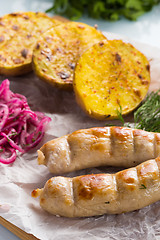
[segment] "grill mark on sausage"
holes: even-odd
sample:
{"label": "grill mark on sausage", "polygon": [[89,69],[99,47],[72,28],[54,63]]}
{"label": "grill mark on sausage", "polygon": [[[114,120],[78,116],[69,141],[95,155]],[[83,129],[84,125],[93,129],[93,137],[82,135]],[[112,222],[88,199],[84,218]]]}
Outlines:
{"label": "grill mark on sausage", "polygon": [[[135,140],[133,132],[135,130],[133,130],[131,134],[132,134],[132,138],[133,150],[133,151],[134,156],[136,151],[135,148]],[[136,161],[133,161],[134,164],[136,164]]]}
{"label": "grill mark on sausage", "polygon": [[153,149],[154,153],[154,158],[156,158],[156,134],[154,134],[153,146],[154,150]]}

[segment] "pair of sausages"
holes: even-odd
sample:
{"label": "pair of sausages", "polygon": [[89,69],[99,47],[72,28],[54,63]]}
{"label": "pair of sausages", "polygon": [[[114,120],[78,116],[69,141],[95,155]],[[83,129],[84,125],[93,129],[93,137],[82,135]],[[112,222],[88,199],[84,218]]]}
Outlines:
{"label": "pair of sausages", "polygon": [[160,133],[152,133],[141,130],[118,127],[100,127],[75,131],[74,133],[55,139],[44,144],[38,152],[38,162],[47,166],[50,171],[55,174],[64,173],[90,167],[94,167],[107,165],[113,166],[132,167],[114,174],[96,174],[74,177],[75,178],[58,177],[54,177],[47,181],[43,189],[33,190],[32,195],[34,197],[40,196],[40,203],[41,207],[52,214],[68,217],[83,217],[107,214],[117,214],[132,211],[146,206],[160,200],[160,157],[156,158],[160,153]]}

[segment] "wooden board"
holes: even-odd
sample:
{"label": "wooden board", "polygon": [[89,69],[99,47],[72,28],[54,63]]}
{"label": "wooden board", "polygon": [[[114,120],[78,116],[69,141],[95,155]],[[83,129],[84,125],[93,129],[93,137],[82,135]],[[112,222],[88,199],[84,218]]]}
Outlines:
{"label": "wooden board", "polygon": [[25,232],[21,229],[11,223],[4,219],[5,218],[0,217],[0,224],[10,231],[18,237],[23,240],[37,240],[39,239],[34,236]]}

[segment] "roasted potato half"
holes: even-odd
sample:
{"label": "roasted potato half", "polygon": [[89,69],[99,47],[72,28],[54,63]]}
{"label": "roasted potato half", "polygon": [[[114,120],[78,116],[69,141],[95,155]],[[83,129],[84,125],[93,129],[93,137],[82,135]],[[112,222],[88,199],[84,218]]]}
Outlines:
{"label": "roasted potato half", "polygon": [[38,41],[36,46],[33,52],[33,64],[35,72],[39,78],[44,80],[53,85],[66,90],[72,90],[73,88],[72,83],[73,85],[73,75],[75,66],[81,54],[88,48],[94,44],[106,38],[101,32],[90,26],[86,24],[77,22],[67,22],[45,32],[42,36]]}
{"label": "roasted potato half", "polygon": [[32,55],[33,49],[37,40],[42,33],[52,27],[57,25],[61,23],[61,22],[50,17],[43,13],[25,12],[16,12],[18,13],[13,13],[5,15],[0,18],[0,74],[10,75],[14,76],[17,75],[21,75],[26,73],[32,70]]}
{"label": "roasted potato half", "polygon": [[124,115],[129,113],[137,107],[147,94],[150,82],[150,69],[148,60],[143,54],[130,44],[119,40],[111,40],[107,41],[102,41],[96,44],[83,53],[78,61],[76,66],[73,84],[77,101],[84,111],[88,113],[91,117],[102,120],[107,119],[116,119],[118,116],[118,111],[122,110],[122,114]]}

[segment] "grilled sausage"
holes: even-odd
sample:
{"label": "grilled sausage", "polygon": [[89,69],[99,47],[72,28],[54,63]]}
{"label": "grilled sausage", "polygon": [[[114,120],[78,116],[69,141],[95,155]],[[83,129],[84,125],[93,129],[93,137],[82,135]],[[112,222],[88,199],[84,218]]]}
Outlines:
{"label": "grilled sausage", "polygon": [[47,181],[43,189],[33,190],[32,195],[34,197],[40,196],[40,203],[41,207],[52,214],[68,217],[84,217],[107,214],[118,214],[135,210],[142,208],[159,200],[160,200],[160,156],[156,160],[149,160],[133,168],[127,169],[114,174],[97,174],[78,176],[73,178],[59,177],[54,177]]}
{"label": "grilled sausage", "polygon": [[60,174],[73,171],[87,168],[92,167],[105,166],[103,165],[112,166],[127,167],[131,167],[135,166],[140,163],[150,159],[153,159],[160,155],[160,133],[156,133],[148,132],[141,130],[122,127],[96,127],[98,128],[85,129],[76,131],[71,134],[52,140],[43,145],[38,152],[38,163],[46,165],[48,167],[49,171],[55,174]]}

